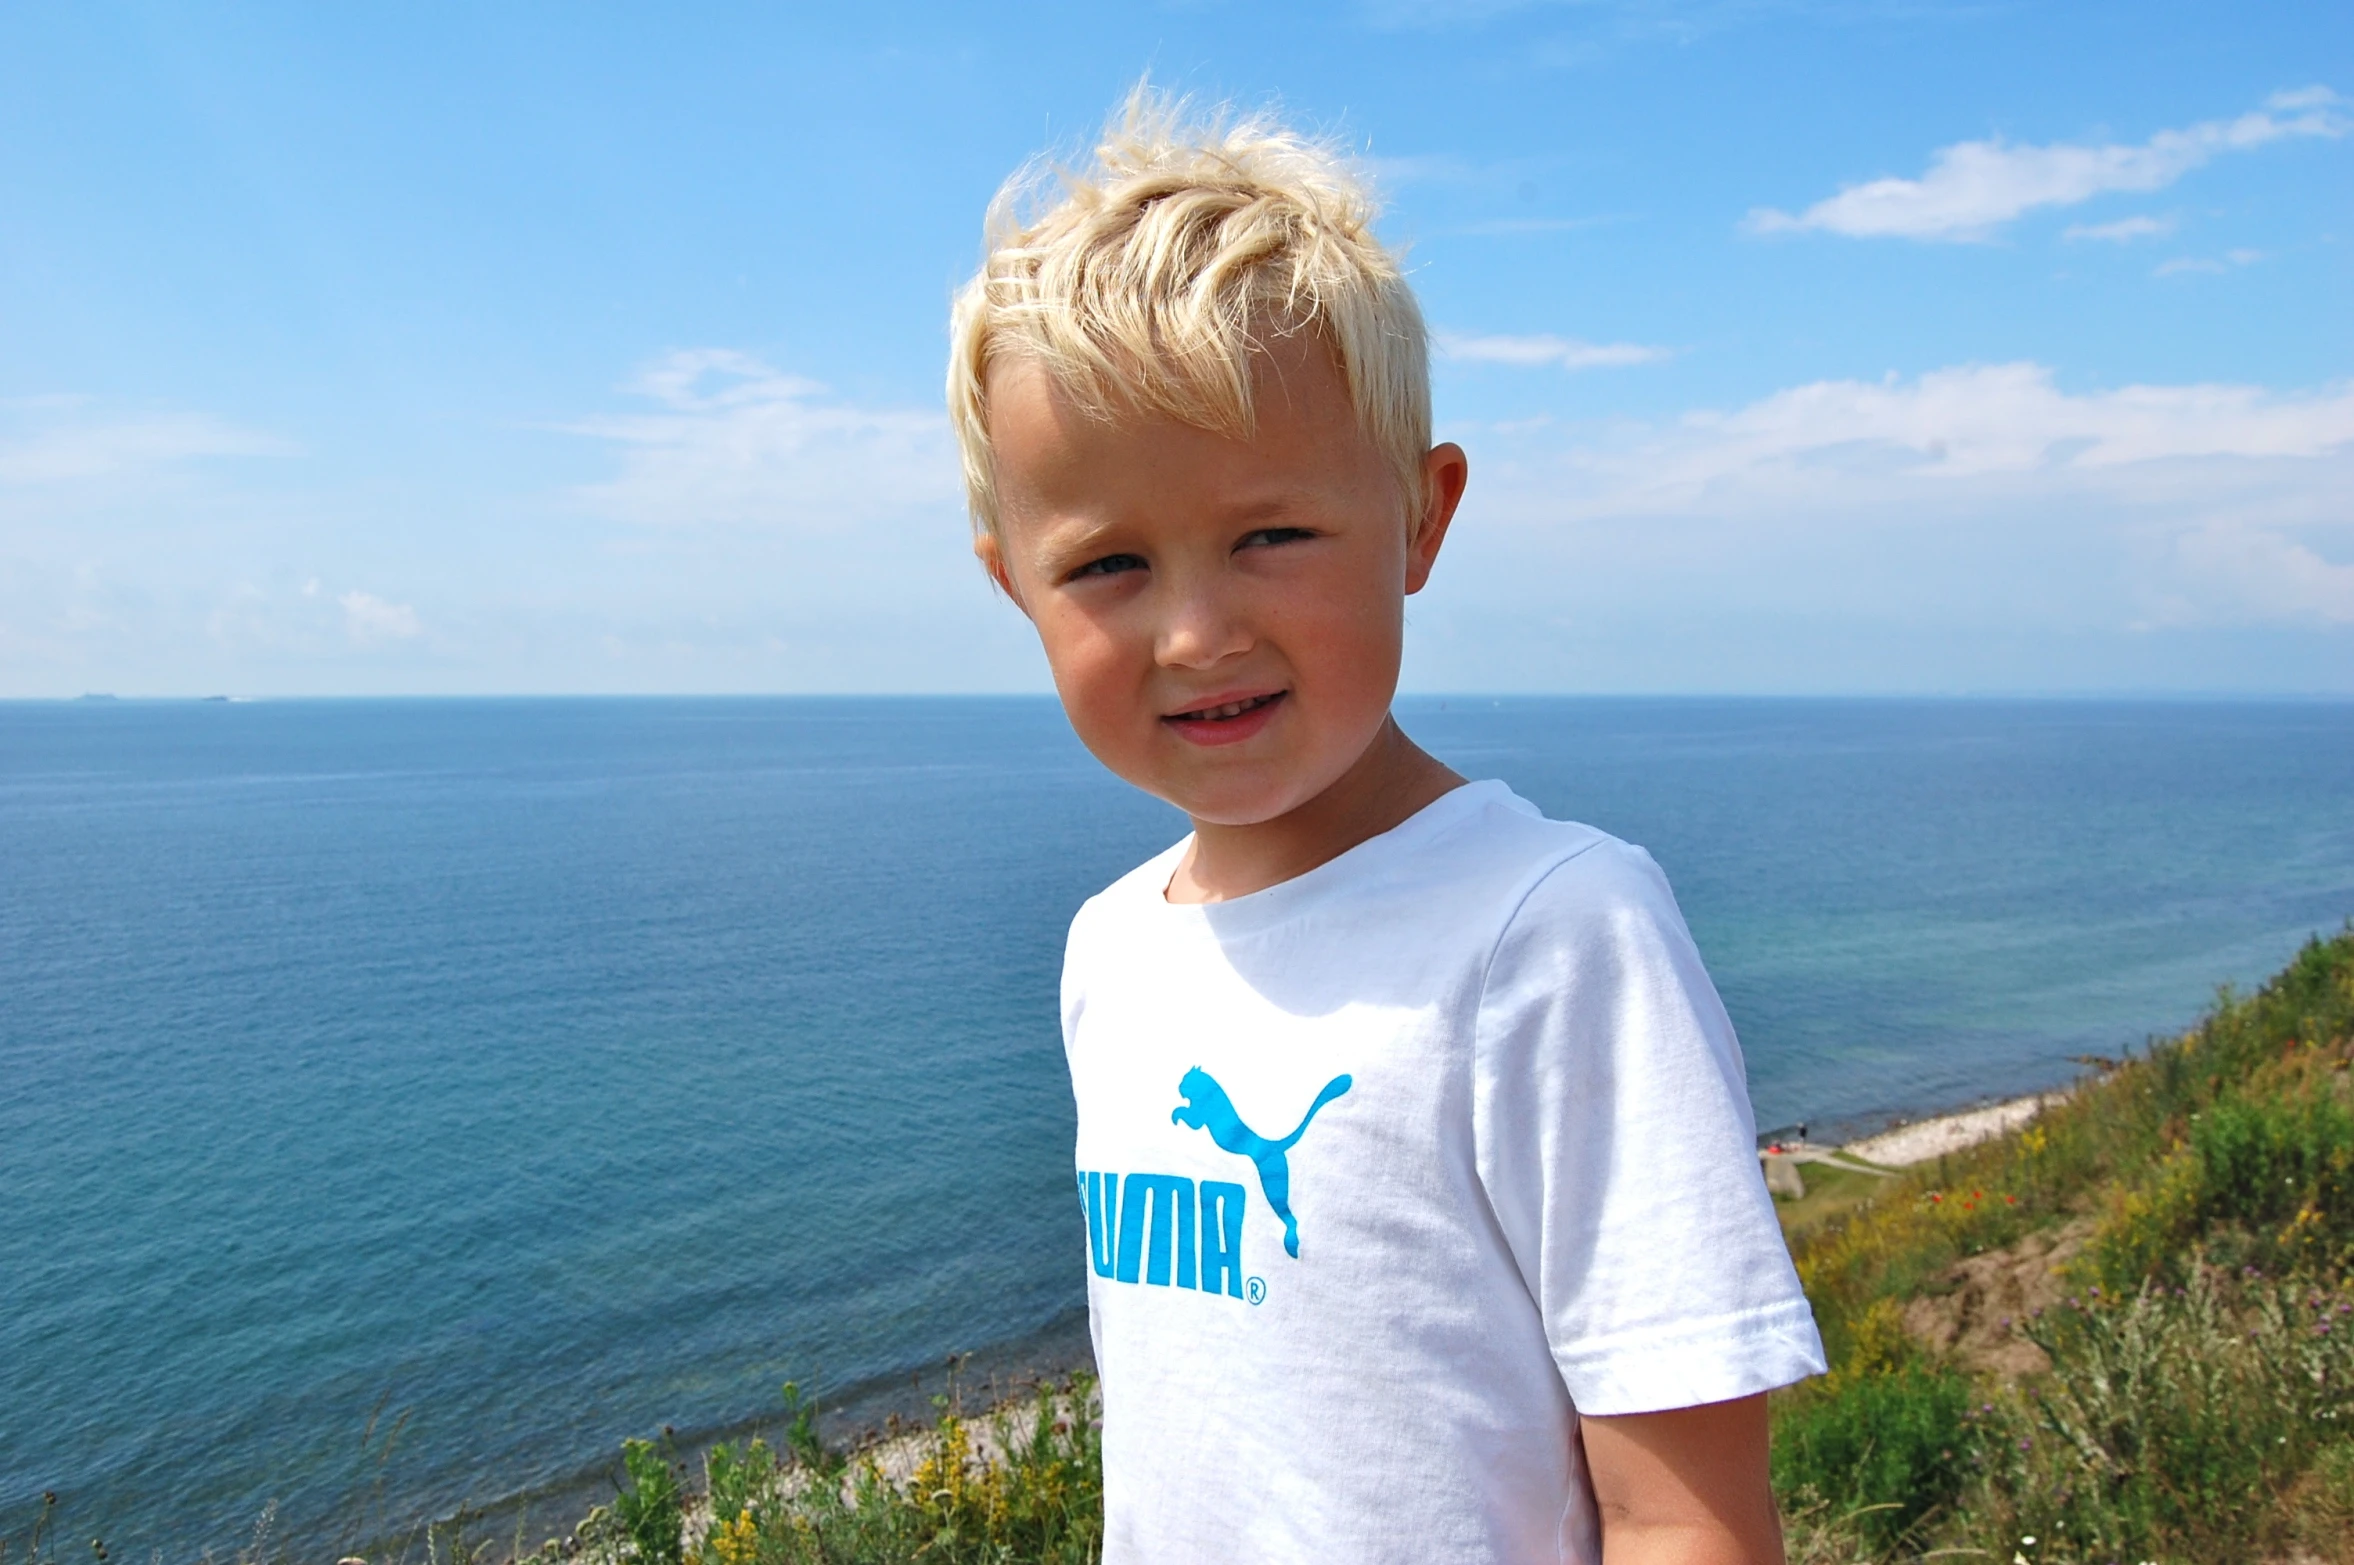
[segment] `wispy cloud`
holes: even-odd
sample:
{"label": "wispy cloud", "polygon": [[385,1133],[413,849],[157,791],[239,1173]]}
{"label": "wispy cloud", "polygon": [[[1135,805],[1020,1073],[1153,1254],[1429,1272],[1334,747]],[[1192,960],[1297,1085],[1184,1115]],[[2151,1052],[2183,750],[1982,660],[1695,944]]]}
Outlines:
{"label": "wispy cloud", "polygon": [[82,397],[51,396],[16,400],[0,408],[23,432],[0,438],[0,484],[32,486],[118,478],[206,458],[271,456],[291,453],[295,448],[284,439],[198,414],[111,415]]}
{"label": "wispy cloud", "polygon": [[2167,260],[2153,269],[2153,276],[2165,277],[2189,274],[2221,274],[2236,268],[2254,264],[2267,258],[2265,252],[2249,248],[2236,248],[2226,252],[2220,257],[2178,257]]}
{"label": "wispy cloud", "polygon": [[[2340,625],[2354,624],[2354,563],[2334,563],[2303,542],[2270,530],[2217,523],[2198,528],[2177,538],[2174,553],[2185,577],[2208,586],[2210,596],[2219,594],[2253,610],[2256,618],[2287,622],[2312,621]],[[2173,593],[2157,605],[2154,622],[2197,624],[2213,616],[2211,608],[2196,599]]]}
{"label": "wispy cloud", "polygon": [[416,638],[423,632],[417,611],[410,605],[390,602],[369,593],[355,589],[343,593],[336,599],[343,612],[346,634],[354,645],[364,646]]}
{"label": "wispy cloud", "polygon": [[1816,230],[1852,237],[1891,237],[1950,242],[1985,241],[2004,225],[2037,208],[2076,205],[2104,193],[2158,191],[2223,153],[2245,151],[2290,138],[2343,136],[2349,127],[2341,99],[2327,88],[2315,87],[2273,94],[2264,108],[2227,120],[2201,122],[2179,130],[2162,130],[2141,145],[2014,144],[1998,139],[1960,143],[1938,150],[1921,178],[1888,177],[1850,186],[1794,215],[1768,207],[1753,210],[1743,225],[1754,234]]}
{"label": "wispy cloud", "polygon": [[1492,182],[1501,177],[1496,170],[1450,154],[1410,154],[1406,155],[1368,155],[1359,160],[1359,165],[1380,187],[1391,188],[1415,184],[1457,185]]}
{"label": "wispy cloud", "polygon": [[2077,394],[2061,391],[2048,367],[2024,362],[1945,368],[1911,380],[1814,382],[1774,394],[1731,413],[1697,412],[1626,453],[1621,464],[1596,455],[1593,470],[1614,475],[1610,498],[1617,505],[1687,504],[1727,479],[1806,468],[1825,479],[1844,472],[1934,480],[2042,470],[2088,472],[2190,457],[2309,458],[2354,442],[2354,385],[2298,398],[2244,385],[2139,386]]}
{"label": "wispy cloud", "polygon": [[1435,337],[1442,356],[1453,360],[1523,366],[1554,366],[1568,370],[1629,366],[1656,362],[1672,356],[1672,349],[1632,343],[1599,344],[1552,335],[1477,335],[1440,332]]}
{"label": "wispy cloud", "polygon": [[816,382],[780,372],[754,356],[722,348],[677,351],[647,367],[625,388],[662,406],[659,412],[585,419],[563,427],[620,446],[624,458],[619,476],[581,491],[595,510],[631,522],[670,527],[721,524],[802,531],[836,530],[915,510],[958,507],[961,494],[958,465],[944,414],[934,410],[862,407],[838,400]]}
{"label": "wispy cloud", "polygon": [[[1816,382],[1787,389],[1731,411],[1699,411],[1662,424],[1484,433],[1477,501],[1489,518],[1573,536],[1580,559],[1639,540],[1671,553],[1661,570],[1723,574],[1730,592],[1791,591],[1792,560],[1812,557],[1817,572],[1802,589],[1822,600],[1845,590],[1908,594],[1930,604],[1973,593],[2008,614],[2038,595],[2028,584],[2077,576],[2087,603],[2104,571],[2123,583],[2107,606],[2115,630],[2133,623],[2354,623],[2354,521],[2341,500],[2354,478],[2354,383],[2297,395],[2234,384],[2147,385],[2069,393],[2044,365],[2018,363],[1951,367],[1908,380]],[[1924,560],[1978,552],[1977,566],[1940,565],[1892,588],[1865,563],[1898,556]]]}
{"label": "wispy cloud", "polygon": [[2063,231],[2062,240],[2069,242],[2089,241],[2124,244],[2171,234],[2177,226],[2175,218],[2138,215],[2106,223],[2070,226]]}

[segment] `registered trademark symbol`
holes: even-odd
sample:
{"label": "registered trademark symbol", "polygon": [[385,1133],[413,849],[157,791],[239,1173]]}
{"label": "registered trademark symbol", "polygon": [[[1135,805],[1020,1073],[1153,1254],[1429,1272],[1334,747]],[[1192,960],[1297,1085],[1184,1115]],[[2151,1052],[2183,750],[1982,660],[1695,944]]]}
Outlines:
{"label": "registered trademark symbol", "polygon": [[1251,1276],[1246,1280],[1245,1295],[1248,1302],[1254,1306],[1263,1303],[1267,1291],[1264,1279],[1259,1276]]}

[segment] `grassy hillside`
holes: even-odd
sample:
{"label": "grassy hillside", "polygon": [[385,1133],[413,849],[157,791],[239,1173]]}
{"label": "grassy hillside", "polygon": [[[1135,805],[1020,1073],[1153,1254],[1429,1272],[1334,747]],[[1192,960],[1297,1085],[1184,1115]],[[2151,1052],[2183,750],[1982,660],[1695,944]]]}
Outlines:
{"label": "grassy hillside", "polygon": [[2354,1076],[2354,932],[2312,944],[2254,996],[2225,996],[2202,1025],[2088,1086],[2021,1133],[1888,1182],[1853,1209],[1796,1237],[1793,1250],[1830,1350],[1833,1373],[1778,1398],[1774,1464],[1797,1562],[1936,1558],[2050,1561],[2354,1560]]}

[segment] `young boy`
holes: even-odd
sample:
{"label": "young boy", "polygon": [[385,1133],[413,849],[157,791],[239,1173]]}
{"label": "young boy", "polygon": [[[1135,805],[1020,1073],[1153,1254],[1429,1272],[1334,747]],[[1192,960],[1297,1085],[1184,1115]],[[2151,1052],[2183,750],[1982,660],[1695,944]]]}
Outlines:
{"label": "young boy", "polygon": [[1334,153],[1261,121],[1188,128],[1179,107],[1139,88],[1086,174],[1066,177],[1049,209],[1025,215],[1019,178],[993,208],[987,262],[956,304],[949,389],[984,567],[1034,624],[1074,729],[1111,771],[1187,812],[1194,832],[1090,901],[1071,927],[1062,997],[1104,1414],[1106,1561],[1779,1561],[1762,1393],[1823,1368],[1819,1343],[1760,1180],[1738,1046],[1664,880],[1647,855],[1586,826],[1549,821],[1497,781],[1469,783],[1409,741],[1391,717],[1406,599],[1426,582],[1468,477],[1463,451],[1431,440],[1424,324],[1396,261],[1370,234],[1371,203]]}

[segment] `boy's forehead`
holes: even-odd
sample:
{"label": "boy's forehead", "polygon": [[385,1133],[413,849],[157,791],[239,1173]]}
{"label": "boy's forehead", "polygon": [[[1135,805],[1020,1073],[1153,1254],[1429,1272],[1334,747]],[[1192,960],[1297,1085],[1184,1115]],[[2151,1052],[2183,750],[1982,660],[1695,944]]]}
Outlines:
{"label": "boy's forehead", "polygon": [[1253,353],[1253,407],[1256,427],[1246,436],[1193,422],[1141,395],[1110,410],[1073,388],[1034,355],[1015,353],[991,361],[986,378],[987,418],[1000,490],[1009,501],[1025,491],[1057,490],[1072,482],[1090,485],[1180,482],[1188,486],[1261,488],[1270,480],[1289,487],[1338,470],[1352,472],[1381,459],[1360,429],[1338,369],[1320,346],[1293,340]]}
{"label": "boy's forehead", "polygon": [[[999,405],[1009,397],[1047,399],[1076,415],[1117,422],[1130,418],[1181,417],[1180,410],[1215,405],[1223,400],[1235,367],[1224,362],[1187,364],[1176,359],[1144,364],[1099,364],[1058,374],[1050,358],[1018,342],[996,344],[983,369],[984,396],[993,430]],[[1302,413],[1330,410],[1335,404],[1354,415],[1346,376],[1333,349],[1312,331],[1297,330],[1263,335],[1245,355],[1241,367],[1250,384],[1250,401],[1262,417],[1271,409],[1293,408]]]}

